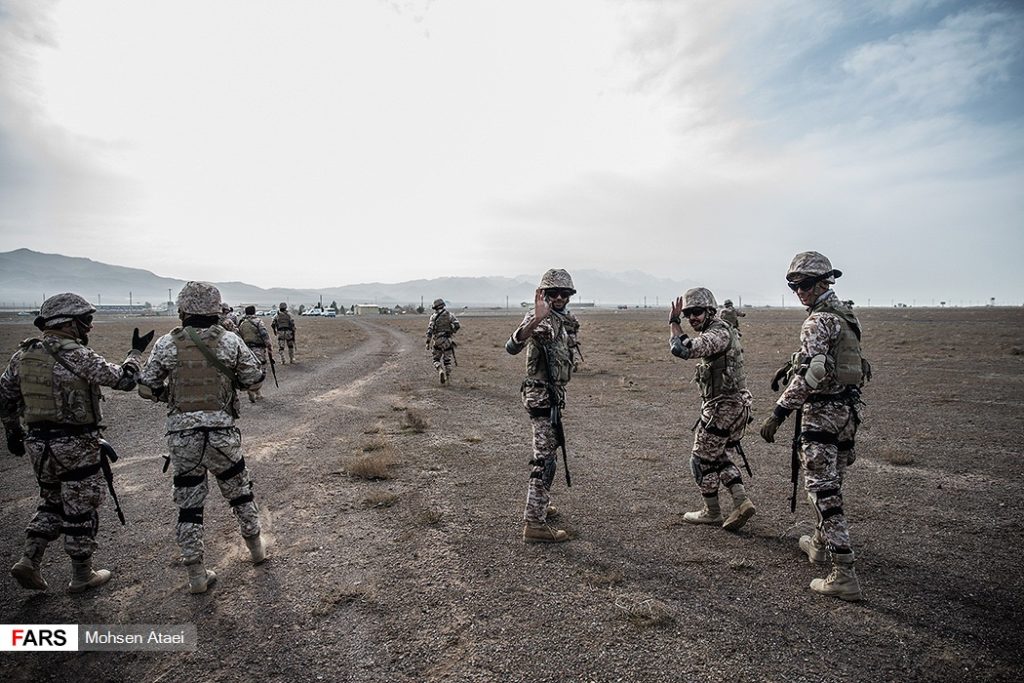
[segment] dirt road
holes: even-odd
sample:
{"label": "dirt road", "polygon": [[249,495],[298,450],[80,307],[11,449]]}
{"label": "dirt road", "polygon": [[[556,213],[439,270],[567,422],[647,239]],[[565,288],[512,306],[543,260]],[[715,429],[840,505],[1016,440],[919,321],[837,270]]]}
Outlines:
{"label": "dirt road", "polygon": [[[0,660],[0,679],[20,681],[63,680],[617,681],[740,680],[1019,680],[1021,672],[1018,627],[1022,617],[1020,433],[1024,364],[1014,349],[1024,340],[1024,321],[1018,311],[983,319],[934,313],[863,312],[876,372],[867,399],[870,407],[846,493],[866,602],[853,605],[814,596],[806,584],[821,573],[800,559],[795,539],[811,527],[808,506],[788,514],[788,447],[746,440],[758,515],[739,534],[682,525],[681,514],[699,500],[686,466],[698,397],[689,379],[693,367],[668,355],[664,315],[642,312],[582,314],[586,364],[570,385],[566,421],[574,486],[567,492],[560,472],[553,495],[575,540],[555,547],[524,546],[519,537],[529,455],[528,421],[517,400],[522,358],[508,357],[501,346],[519,319],[500,315],[464,318],[454,384],[440,387],[421,344],[425,318],[304,320],[298,364],[279,366],[280,390],[269,381],[264,402],[243,405],[243,446],[271,545],[267,563],[252,567],[227,506],[214,491],[206,505],[207,559],[220,581],[207,595],[190,596],[176,554],[169,474],[162,474],[163,411],[129,393],[110,396],[106,406],[107,437],[124,456],[114,469],[129,525],[121,529],[108,503],[102,512],[97,563],[116,572],[109,585],[81,596],[66,595],[67,558],[53,545],[43,565],[52,590],[34,595],[0,581],[2,623],[196,623],[200,648],[194,653],[5,654]],[[751,385],[762,388],[793,345],[801,316],[796,311],[760,311],[743,321]],[[2,557],[15,561],[37,492],[26,460],[1,457]],[[138,320],[98,324],[94,347],[114,359]],[[970,378],[960,364],[980,323],[997,332],[984,351],[973,350]],[[28,329],[0,325],[5,358]],[[755,409],[764,416],[774,397],[758,388]],[[928,343],[941,333],[945,347]]]}

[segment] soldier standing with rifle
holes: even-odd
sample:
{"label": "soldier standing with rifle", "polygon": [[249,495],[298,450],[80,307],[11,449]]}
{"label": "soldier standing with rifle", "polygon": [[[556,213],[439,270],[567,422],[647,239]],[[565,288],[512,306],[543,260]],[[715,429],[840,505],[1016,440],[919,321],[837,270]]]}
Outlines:
{"label": "soldier standing with rifle", "polygon": [[[275,385],[277,382],[272,353],[271,338],[262,321],[255,315],[256,311],[255,306],[250,305],[244,308],[245,315],[238,325],[238,333],[260,363],[261,367],[265,371],[268,360],[274,373]],[[260,388],[254,389],[250,388],[247,392],[249,401],[253,403],[262,398]]]}
{"label": "soldier standing with rifle", "polygon": [[[715,315],[717,306],[714,296],[707,288],[692,288],[672,303],[670,310],[670,352],[677,357],[698,359],[694,378],[701,390],[702,402],[700,416],[693,427],[695,433],[690,466],[705,503],[702,510],[684,513],[684,521],[691,524],[714,524],[730,531],[737,531],[755,514],[756,509],[746,493],[736,460],[741,459],[749,475],[750,469],[740,443],[745,427],[750,421],[752,398],[745,385],[743,354],[738,331]],[[732,496],[733,510],[723,523],[719,500],[720,485],[724,485]],[[682,330],[680,316],[685,317],[698,336],[690,338]]]}
{"label": "soldier standing with rifle", "polygon": [[[762,423],[760,432],[765,441],[773,443],[779,426],[796,410],[794,450],[804,468],[804,486],[817,520],[815,534],[801,537],[798,544],[812,564],[825,564],[830,555],[834,566],[828,578],[811,580],[810,588],[817,593],[850,601],[860,600],[862,595],[854,567],[854,557],[843,503],[842,486],[846,467],[855,461],[854,440],[859,422],[860,388],[870,377],[870,366],[861,354],[861,326],[855,314],[830,288],[842,271],[835,270],[825,255],[811,251],[796,254],[787,272],[788,285],[809,311],[800,331],[801,347],[790,362],[777,373],[773,386],[784,380],[787,385],[770,415]],[[791,507],[795,507],[796,466],[794,469],[794,492]]]}
{"label": "soldier standing with rifle", "polygon": [[433,364],[438,373],[440,383],[444,384],[450,381],[453,364],[457,365],[455,354],[456,343],[453,338],[460,328],[460,324],[457,318],[446,309],[444,300],[439,298],[433,301],[432,307],[434,311],[429,320],[426,335],[426,348],[432,352]]}
{"label": "soldier standing with rifle", "polygon": [[[88,347],[88,338],[96,308],[74,292],[52,296],[43,303],[34,324],[42,333],[42,338],[24,340],[0,378],[0,414],[5,428],[8,448],[15,456],[29,453],[39,486],[40,503],[26,530],[27,537],[22,558],[11,568],[11,574],[24,589],[45,590],[49,587],[39,569],[46,545],[64,535],[64,550],[71,558],[73,573],[67,590],[75,594],[106,583],[112,575],[108,569],[93,569],[92,562],[99,522],[98,509],[104,500],[105,486],[114,493],[107,459],[112,450],[100,436],[102,429],[100,407],[102,385],[121,391],[134,390],[143,352],[155,333],[140,336],[137,327],[134,331],[131,350],[122,365],[111,364]],[[27,435],[22,429],[21,420],[27,425]]]}
{"label": "soldier standing with rifle", "polygon": [[288,311],[286,302],[279,303],[279,309],[272,321],[271,326],[277,337],[279,348],[279,357],[285,362],[285,348],[287,344],[288,357],[288,361],[294,364],[295,338],[295,324],[293,316]]}
{"label": "soldier standing with rifle", "polygon": [[[506,343],[506,351],[514,356],[527,348],[527,376],[521,387],[523,403],[529,414],[533,432],[533,454],[524,519],[525,523],[523,538],[526,543],[568,541],[567,531],[550,527],[546,521],[558,513],[550,503],[550,492],[557,466],[557,453],[560,446],[565,459],[565,439],[561,421],[561,412],[565,402],[565,385],[571,380],[570,329],[574,336],[580,324],[566,308],[570,297],[576,293],[570,274],[562,269],[551,269],[544,274],[535,293],[535,307],[525,317]],[[566,482],[571,486],[566,460]]]}

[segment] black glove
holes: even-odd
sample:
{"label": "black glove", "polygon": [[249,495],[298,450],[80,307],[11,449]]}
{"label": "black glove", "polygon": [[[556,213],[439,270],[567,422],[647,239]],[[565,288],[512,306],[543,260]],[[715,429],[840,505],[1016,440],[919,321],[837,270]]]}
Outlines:
{"label": "black glove", "polygon": [[24,432],[19,425],[15,427],[5,427],[7,447],[9,451],[16,456],[22,456],[25,454],[24,437]]}
{"label": "black glove", "polygon": [[760,435],[767,443],[774,443],[777,430],[793,410],[776,405],[772,413],[762,423],[760,427]]}
{"label": "black glove", "polygon": [[135,328],[133,333],[132,344],[132,348],[143,353],[153,338],[156,330],[152,330],[148,333],[140,337],[138,328]]}

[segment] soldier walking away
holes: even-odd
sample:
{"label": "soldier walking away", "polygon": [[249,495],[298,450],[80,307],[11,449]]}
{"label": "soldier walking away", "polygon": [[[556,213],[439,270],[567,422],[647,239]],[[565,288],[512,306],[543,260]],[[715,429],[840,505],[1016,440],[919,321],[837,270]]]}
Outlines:
{"label": "soldier walking away", "polygon": [[746,317],[746,313],[736,310],[731,299],[726,299],[723,304],[723,308],[719,313],[719,317],[724,321],[731,325],[734,329],[739,329],[739,324],[738,317]]}
{"label": "soldier walking away", "polygon": [[846,467],[855,461],[854,442],[860,420],[860,388],[870,377],[870,366],[861,354],[861,325],[853,312],[830,288],[842,273],[832,267],[829,259],[817,252],[809,251],[796,254],[787,272],[788,285],[807,308],[808,315],[800,330],[801,347],[790,362],[776,374],[776,381],[785,380],[787,385],[770,415],[762,423],[760,432],[765,441],[772,443],[779,427],[792,412],[797,411],[794,449],[804,470],[804,486],[817,521],[815,533],[800,538],[799,547],[813,564],[825,564],[831,555],[833,570],[825,579],[813,579],[809,587],[817,593],[852,601],[861,600],[862,594],[854,568],[854,557],[843,503],[842,488]]}
{"label": "soldier walking away", "polygon": [[23,341],[0,378],[0,416],[4,424],[8,450],[18,456],[29,453],[39,486],[41,501],[26,530],[26,541],[22,558],[11,568],[11,574],[24,589],[46,590],[48,586],[39,569],[46,546],[64,534],[64,548],[72,563],[72,577],[67,589],[74,594],[106,583],[112,575],[108,569],[93,570],[92,562],[99,522],[98,510],[105,498],[109,466],[101,437],[101,385],[121,391],[134,390],[143,352],[153,337],[153,331],[140,337],[137,327],[134,331],[131,350],[121,365],[110,363],[87,346],[96,308],[79,295],[64,292],[46,299],[34,323],[43,336]]}
{"label": "soldier walking away", "polygon": [[[693,524],[714,524],[730,531],[737,531],[755,514],[756,509],[746,493],[737,462],[742,462],[750,473],[740,442],[746,426],[750,421],[752,398],[745,384],[742,347],[738,330],[715,316],[717,306],[713,293],[704,287],[690,289],[670,306],[670,352],[677,357],[698,359],[694,379],[701,391],[702,403],[699,419],[694,426],[695,433],[690,466],[703,498],[703,510],[685,513],[683,521]],[[733,509],[723,523],[719,500],[719,485],[726,487],[732,497]],[[686,318],[697,336],[688,338],[681,326],[681,316]]]}
{"label": "soldier walking away", "polygon": [[557,515],[557,510],[550,502],[550,493],[557,467],[557,453],[560,446],[565,454],[565,447],[560,415],[565,403],[565,387],[571,379],[572,366],[569,329],[576,333],[580,324],[567,308],[570,297],[576,293],[570,274],[564,269],[551,269],[544,273],[535,292],[535,305],[506,343],[506,352],[515,355],[527,348],[526,378],[521,387],[522,400],[530,418],[533,434],[533,454],[524,515],[524,543],[569,541],[568,532],[548,526],[547,520]]}
{"label": "soldier walking away", "polygon": [[139,392],[143,397],[168,403],[167,431],[169,455],[164,467],[173,466],[174,501],[178,508],[176,535],[189,580],[189,593],[203,593],[216,579],[214,572],[204,567],[204,502],[209,489],[208,472],[214,475],[221,492],[235,514],[243,537],[255,564],[263,562],[266,556],[252,483],[240,450],[241,436],[233,421],[239,416],[238,389],[258,390],[265,376],[258,361],[239,336],[227,332],[217,324],[220,305],[220,291],[208,282],[187,282],[178,296],[178,312],[183,325],[158,339],[139,377]]}
{"label": "soldier walking away", "polygon": [[226,303],[223,303],[221,307],[221,314],[219,317],[219,323],[225,330],[237,333],[238,331],[238,321],[233,308]]}
{"label": "soldier walking away", "polygon": [[445,301],[439,298],[434,300],[432,307],[434,311],[429,320],[426,335],[426,348],[431,351],[435,370],[437,371],[440,383],[444,384],[450,380],[454,362],[454,356],[456,344],[453,338],[460,328],[460,324],[457,318],[445,308]]}
{"label": "soldier walking away", "polygon": [[[272,358],[272,347],[270,335],[262,321],[256,315],[255,306],[246,306],[244,310],[245,314],[238,326],[238,333],[260,364],[261,368],[265,374],[268,360]],[[253,389],[251,388],[247,390],[249,401],[253,403],[262,398],[261,388]]]}
{"label": "soldier walking away", "polygon": [[279,349],[279,358],[284,364],[285,352],[285,347],[287,344],[288,356],[289,362],[294,363],[295,337],[295,325],[293,316],[288,312],[286,303],[282,301],[279,305],[279,309],[272,321],[271,326],[277,337]]}

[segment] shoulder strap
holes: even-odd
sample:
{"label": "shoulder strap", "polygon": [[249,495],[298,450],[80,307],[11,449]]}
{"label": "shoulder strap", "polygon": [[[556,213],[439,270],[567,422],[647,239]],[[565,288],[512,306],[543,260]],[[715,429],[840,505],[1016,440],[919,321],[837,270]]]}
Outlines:
{"label": "shoulder strap", "polygon": [[[88,378],[84,377],[64,359],[62,357],[58,351],[62,349],[62,345],[57,347],[57,349],[52,348],[52,346],[44,341],[41,345],[56,361],[75,376],[88,381]],[[77,348],[79,345],[75,345],[73,348]]]}
{"label": "shoulder strap", "polygon": [[231,381],[233,387],[237,389],[241,387],[235,374],[218,359],[211,350],[200,338],[196,332],[192,327],[186,327],[185,331],[203,355],[214,367]]}

